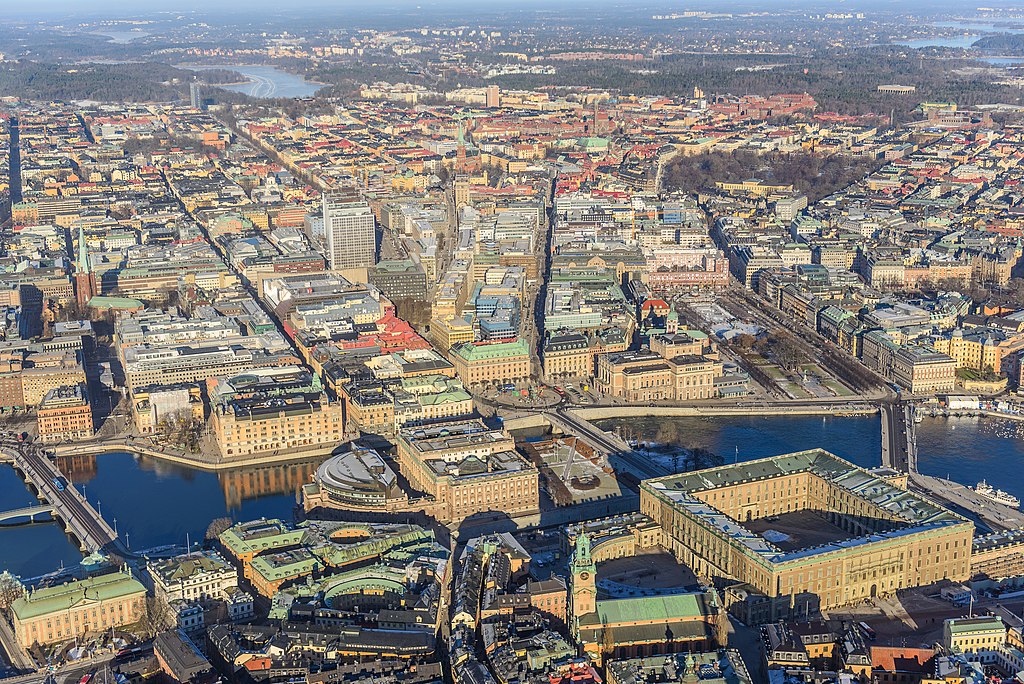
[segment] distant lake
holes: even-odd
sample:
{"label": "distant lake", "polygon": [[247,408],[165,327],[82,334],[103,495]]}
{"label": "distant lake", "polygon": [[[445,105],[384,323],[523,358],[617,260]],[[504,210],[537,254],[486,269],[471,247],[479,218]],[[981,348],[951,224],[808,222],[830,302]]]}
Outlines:
{"label": "distant lake", "polygon": [[198,71],[210,69],[225,69],[239,72],[249,80],[245,83],[220,85],[215,86],[224,89],[242,93],[255,98],[299,98],[313,96],[324,84],[308,81],[301,76],[289,73],[272,66],[256,65],[227,65],[208,65],[198,66],[182,65],[182,68]]}
{"label": "distant lake", "polygon": [[1024,28],[1001,26],[990,23],[966,21],[944,21],[928,24],[932,27],[946,29],[956,29],[968,32],[963,35],[948,37],[934,37],[903,41],[894,41],[895,44],[903,45],[914,48],[940,47],[957,48],[969,48],[985,34],[993,34],[1004,33],[1015,34],[1024,33]]}
{"label": "distant lake", "polygon": [[1024,28],[1007,26],[1000,26],[990,23],[978,22],[980,23],[949,21],[944,22],[935,22],[929,25],[944,28],[956,28],[978,33],[1024,33]]}
{"label": "distant lake", "polygon": [[981,58],[981,61],[988,63],[994,66],[1002,66],[1006,67],[1015,66],[1019,66],[1024,61],[1024,57],[994,57],[992,58]]}
{"label": "distant lake", "polygon": [[112,43],[127,44],[150,35],[150,33],[136,29],[126,31],[106,30],[93,32],[93,35],[108,37]]}
{"label": "distant lake", "polygon": [[937,37],[927,38],[905,41],[894,41],[895,44],[902,45],[913,48],[943,47],[952,48],[970,48],[975,42],[981,38],[981,34],[968,34],[966,35],[951,37]]}

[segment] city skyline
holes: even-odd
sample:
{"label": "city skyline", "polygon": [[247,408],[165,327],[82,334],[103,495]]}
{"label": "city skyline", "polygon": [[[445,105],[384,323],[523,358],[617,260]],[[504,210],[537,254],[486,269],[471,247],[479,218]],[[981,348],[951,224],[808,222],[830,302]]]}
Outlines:
{"label": "city skyline", "polygon": [[1024,10],[1010,6],[873,2],[497,2],[174,2],[77,6],[50,0],[0,14],[0,226],[0,684],[95,684],[110,681],[397,684],[847,684],[1016,683],[1024,667],[1024,482],[1012,475],[1024,451]]}

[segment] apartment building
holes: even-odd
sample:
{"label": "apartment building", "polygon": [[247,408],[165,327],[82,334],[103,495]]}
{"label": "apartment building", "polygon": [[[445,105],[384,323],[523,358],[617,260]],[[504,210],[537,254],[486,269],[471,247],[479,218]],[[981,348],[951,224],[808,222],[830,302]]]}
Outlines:
{"label": "apartment building", "polygon": [[91,438],[95,432],[92,413],[84,384],[56,386],[46,393],[37,410],[37,425],[39,440],[44,443],[51,443],[77,441]]}

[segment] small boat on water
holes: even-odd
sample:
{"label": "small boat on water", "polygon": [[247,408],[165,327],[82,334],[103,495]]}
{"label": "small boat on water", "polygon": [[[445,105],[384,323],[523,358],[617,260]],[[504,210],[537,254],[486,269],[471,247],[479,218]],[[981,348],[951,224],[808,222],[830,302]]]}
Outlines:
{"label": "small boat on water", "polygon": [[1019,508],[1020,504],[1020,499],[1002,490],[993,487],[984,480],[978,483],[974,489],[977,494],[996,502],[1014,508]]}

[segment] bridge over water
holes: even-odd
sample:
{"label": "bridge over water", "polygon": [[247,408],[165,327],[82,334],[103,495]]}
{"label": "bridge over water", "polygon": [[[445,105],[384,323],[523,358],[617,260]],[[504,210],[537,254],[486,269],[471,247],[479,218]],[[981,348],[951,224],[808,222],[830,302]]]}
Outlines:
{"label": "bridge over water", "polygon": [[47,514],[52,514],[55,508],[47,503],[42,505],[32,506],[0,512],[0,523],[23,518],[27,519],[31,522],[34,522],[36,517]]}
{"label": "bridge over water", "polygon": [[912,474],[917,473],[917,441],[915,415],[915,410],[913,404],[898,401],[890,403],[882,403],[880,407],[882,439],[882,465],[893,469]]}
{"label": "bridge over water", "polygon": [[[88,502],[76,488],[68,484],[59,468],[31,444],[19,444],[15,446],[7,445],[0,446],[0,451],[29,485],[34,494],[45,503],[50,512],[62,525],[67,533],[76,540],[82,550],[92,552],[103,550],[124,553],[124,549],[116,533],[93,506]],[[20,509],[0,515],[0,520],[17,513],[16,517],[32,516],[31,509]],[[41,514],[43,506],[39,506],[34,515]]]}

